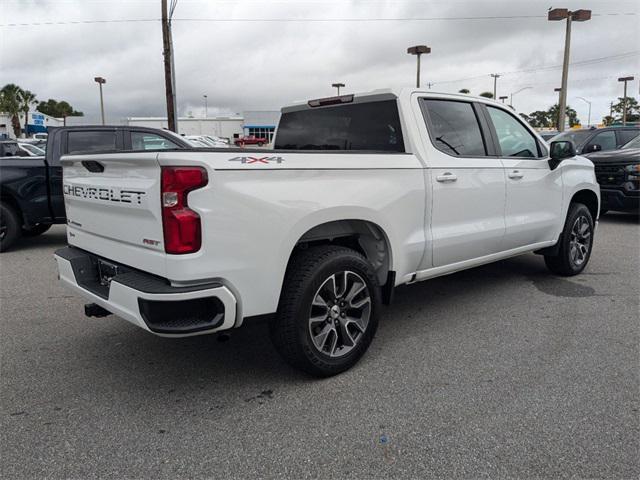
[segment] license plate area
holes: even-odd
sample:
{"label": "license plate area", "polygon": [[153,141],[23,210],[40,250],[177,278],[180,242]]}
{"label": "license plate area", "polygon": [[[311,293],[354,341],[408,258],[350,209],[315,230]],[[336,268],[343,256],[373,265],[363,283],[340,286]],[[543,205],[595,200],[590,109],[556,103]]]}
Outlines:
{"label": "license plate area", "polygon": [[97,259],[98,274],[100,285],[107,287],[110,285],[111,281],[114,277],[120,273],[122,273],[119,266],[110,262],[106,261],[102,259]]}

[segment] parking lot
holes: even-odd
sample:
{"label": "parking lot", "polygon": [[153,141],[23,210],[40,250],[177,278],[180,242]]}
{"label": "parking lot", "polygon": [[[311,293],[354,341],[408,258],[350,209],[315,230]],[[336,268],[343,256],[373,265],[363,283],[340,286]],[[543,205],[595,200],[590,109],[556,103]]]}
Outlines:
{"label": "parking lot", "polygon": [[64,226],[55,227],[42,237],[30,239],[1,257],[1,441],[3,478],[177,478],[200,477],[275,478],[403,478],[454,477],[637,478],[640,473],[640,346],[639,329],[640,227],[637,217],[612,213],[601,220],[593,256],[585,274],[568,279],[549,276],[540,256],[527,255],[454,275],[398,289],[394,304],[386,308],[373,346],[356,368],[324,381],[308,378],[285,365],[271,346],[265,323],[254,323],[234,332],[225,343],[213,336],[174,340],[155,337],[117,318],[89,319],[83,316],[83,301],[57,283],[52,252],[66,242]]}

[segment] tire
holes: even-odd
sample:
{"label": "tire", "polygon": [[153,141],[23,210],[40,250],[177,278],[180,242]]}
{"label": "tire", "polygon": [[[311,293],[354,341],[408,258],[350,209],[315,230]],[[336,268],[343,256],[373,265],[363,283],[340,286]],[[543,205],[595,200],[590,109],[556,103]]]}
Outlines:
{"label": "tire", "polygon": [[39,224],[35,226],[27,229],[28,228],[22,228],[22,235],[26,237],[34,237],[42,234],[49,230],[51,228],[51,224]]}
{"label": "tire", "polygon": [[545,255],[545,262],[550,271],[558,275],[565,276],[571,276],[576,275],[582,272],[588,263],[591,253],[593,245],[594,229],[594,224],[592,216],[589,210],[584,204],[578,203],[571,203],[560,241],[561,242],[558,254],[553,256]]}
{"label": "tire", "polygon": [[3,203],[0,203],[0,252],[7,251],[21,235],[21,227],[18,214],[9,206]]}
{"label": "tire", "polygon": [[264,144],[263,142],[258,142],[257,145],[258,147],[262,147]]}
{"label": "tire", "polygon": [[314,376],[327,377],[343,372],[357,363],[369,346],[376,332],[381,304],[380,288],[372,267],[362,255],[348,248],[327,245],[308,248],[296,253],[291,261],[286,274],[277,313],[270,325],[270,336],[276,348],[285,361],[294,367]]}
{"label": "tire", "polygon": [[601,216],[605,214],[609,211],[607,208],[601,208],[599,214]]}

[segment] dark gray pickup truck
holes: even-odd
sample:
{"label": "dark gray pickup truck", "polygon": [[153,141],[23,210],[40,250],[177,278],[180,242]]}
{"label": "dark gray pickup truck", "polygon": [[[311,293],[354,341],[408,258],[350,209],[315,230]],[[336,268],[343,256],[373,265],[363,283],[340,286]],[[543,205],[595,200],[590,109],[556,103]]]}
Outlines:
{"label": "dark gray pickup truck", "polygon": [[62,184],[62,169],[59,158],[63,155],[84,152],[107,152],[157,150],[183,148],[192,148],[185,139],[168,131],[142,127],[116,126],[77,126],[69,127],[50,128],[47,142],[46,157],[31,157],[21,156],[9,145],[10,141],[0,147],[0,252],[7,250],[22,236],[35,236],[46,232],[52,224],[66,223]]}

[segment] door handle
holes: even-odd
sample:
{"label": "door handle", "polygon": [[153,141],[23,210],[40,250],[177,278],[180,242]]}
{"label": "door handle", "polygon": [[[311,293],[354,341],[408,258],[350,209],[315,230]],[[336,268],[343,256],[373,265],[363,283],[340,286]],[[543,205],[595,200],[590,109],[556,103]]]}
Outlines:
{"label": "door handle", "polygon": [[446,174],[436,176],[436,180],[439,182],[444,182],[442,183],[449,182],[454,182],[458,179],[456,175],[449,172],[444,173]]}
{"label": "door handle", "polygon": [[515,170],[510,173],[509,173],[508,177],[512,179],[519,179],[523,178],[524,174],[518,171],[519,170]]}

